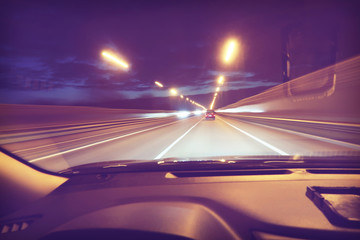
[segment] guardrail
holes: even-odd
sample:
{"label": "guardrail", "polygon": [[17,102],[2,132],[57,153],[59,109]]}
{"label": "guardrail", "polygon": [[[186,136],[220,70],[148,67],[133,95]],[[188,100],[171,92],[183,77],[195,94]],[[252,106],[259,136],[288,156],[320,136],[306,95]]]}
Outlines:
{"label": "guardrail", "polygon": [[321,137],[333,139],[343,142],[355,144],[355,148],[360,149],[360,82],[360,55],[351,59],[345,61],[276,86],[254,96],[242,100],[217,110],[218,114],[244,121],[313,135]]}
{"label": "guardrail", "polygon": [[282,84],[276,86],[254,96],[244,99],[232,104],[219,109],[216,111],[230,114],[239,114],[268,117],[289,118],[319,121],[345,123],[360,123],[360,96],[359,92],[360,88],[360,56],[353,58],[326,68],[306,75]]}

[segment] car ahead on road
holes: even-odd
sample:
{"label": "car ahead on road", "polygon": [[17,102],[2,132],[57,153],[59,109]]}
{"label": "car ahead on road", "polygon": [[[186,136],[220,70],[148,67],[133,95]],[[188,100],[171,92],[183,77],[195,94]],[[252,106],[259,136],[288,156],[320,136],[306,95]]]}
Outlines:
{"label": "car ahead on road", "polygon": [[206,121],[208,119],[216,120],[215,119],[215,114],[214,110],[207,110],[205,116]]}

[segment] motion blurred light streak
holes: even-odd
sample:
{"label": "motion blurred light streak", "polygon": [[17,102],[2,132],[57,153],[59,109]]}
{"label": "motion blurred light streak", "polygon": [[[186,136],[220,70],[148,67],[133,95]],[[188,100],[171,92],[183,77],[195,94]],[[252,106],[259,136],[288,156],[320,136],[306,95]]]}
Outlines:
{"label": "motion blurred light streak", "polygon": [[169,90],[171,95],[176,96],[178,93],[176,89],[172,88]]}
{"label": "motion blurred light streak", "polygon": [[212,102],[210,106],[211,111],[212,110],[214,106],[216,98],[216,95],[215,95]]}
{"label": "motion blurred light streak", "polygon": [[[288,121],[292,122],[309,123],[322,124],[338,126],[352,127],[356,127],[360,128],[360,124],[352,123],[333,122],[325,121],[316,121],[301,119],[294,119],[275,117],[269,117],[253,116],[241,115],[241,117],[250,118],[265,119],[269,120]],[[255,109],[251,111],[250,110],[247,112],[265,112],[260,110],[255,111]],[[232,111],[221,110],[218,112],[230,112]],[[236,111],[239,112],[241,111]]]}
{"label": "motion blurred light streak", "polygon": [[244,106],[242,107],[227,109],[222,109],[218,110],[218,112],[233,113],[244,113],[248,112],[253,113],[261,113],[265,112],[265,110],[258,107],[248,106]]}
{"label": "motion blurred light streak", "polygon": [[197,116],[202,114],[202,111],[200,110],[196,110],[192,112],[196,115],[197,115]]}
{"label": "motion blurred light streak", "polygon": [[177,123],[180,120],[176,121],[161,125],[138,131],[127,134],[112,138],[85,145],[67,150],[56,152],[58,153],[51,154],[41,157],[36,158],[29,160],[30,163],[54,157],[63,155],[64,154],[76,151],[83,149],[101,144],[119,139],[134,135],[145,132],[155,129],[164,127],[165,126],[166,126]]}
{"label": "motion blurred light streak", "polygon": [[282,111],[285,117],[287,113],[291,113],[288,118],[296,117],[297,118],[307,118],[310,120],[319,120],[324,119],[324,113],[332,118],[338,119],[342,122],[351,122],[358,121],[360,114],[358,105],[359,99],[358,91],[360,86],[360,82],[358,80],[360,76],[360,55],[353,58],[302,76],[285,83],[273,87],[263,92],[224,107],[221,109],[232,109],[245,106],[258,105],[268,113]]}
{"label": "motion blurred light streak", "polygon": [[219,85],[222,85],[224,82],[224,76],[220,75],[222,76],[219,76],[218,81],[217,81]]}
{"label": "motion blurred light streak", "polygon": [[224,62],[227,63],[231,62],[229,61],[233,59],[234,59],[234,55],[237,45],[237,44],[235,39],[231,39],[229,40],[228,40],[225,46]]}
{"label": "motion blurred light streak", "polygon": [[192,112],[184,111],[180,111],[178,112],[177,113],[177,117],[180,118],[184,118],[188,117],[191,113]]}
{"label": "motion blurred light streak", "polygon": [[265,127],[267,128],[274,129],[280,131],[289,133],[304,137],[315,139],[324,142],[331,143],[336,145],[345,147],[357,150],[359,151],[360,149],[360,145],[358,144],[351,143],[329,138],[327,137],[323,137],[305,133],[291,130],[277,127],[266,125],[254,122],[252,124]]}
{"label": "motion blurred light streak", "polygon": [[163,88],[163,84],[159,83],[161,82],[155,81],[155,84],[160,87]]}
{"label": "motion blurred light streak", "polygon": [[120,66],[126,70],[130,69],[129,68],[129,64],[124,61],[114,54],[108,51],[105,50],[101,52],[101,54],[104,58],[110,62],[115,63],[115,64]]}

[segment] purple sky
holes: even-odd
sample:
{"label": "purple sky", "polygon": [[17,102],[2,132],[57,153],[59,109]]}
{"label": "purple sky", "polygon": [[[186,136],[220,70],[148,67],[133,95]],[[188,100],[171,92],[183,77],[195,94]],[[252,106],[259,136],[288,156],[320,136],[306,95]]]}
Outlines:
{"label": "purple sky", "polygon": [[[337,29],[339,45],[337,56],[339,61],[359,54],[360,30],[358,10],[355,1],[301,1],[135,1],[23,1],[9,0],[1,2],[0,15],[1,28],[0,49],[0,103],[87,105],[127,108],[186,108],[185,104],[177,100],[167,98],[168,92],[155,87],[153,81],[158,80],[168,87],[176,87],[184,94],[206,106],[210,104],[217,76],[221,74],[226,75],[227,83],[216,107],[223,106],[257,93],[282,82],[281,75],[281,32],[283,28],[292,23],[301,21],[306,23],[327,22]],[[220,48],[229,35],[238,38],[242,45],[241,53],[243,59],[226,68],[219,60]],[[123,72],[109,65],[100,58],[100,51],[105,48],[111,48],[124,56],[131,64],[131,71]]]}

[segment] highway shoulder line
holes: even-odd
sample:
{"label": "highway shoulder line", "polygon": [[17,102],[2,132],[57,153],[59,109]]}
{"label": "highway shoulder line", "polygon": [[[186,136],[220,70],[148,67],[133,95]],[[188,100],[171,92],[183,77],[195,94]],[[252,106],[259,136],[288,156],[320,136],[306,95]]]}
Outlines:
{"label": "highway shoulder line", "polygon": [[29,163],[34,162],[45,159],[61,155],[79,150],[94,146],[101,144],[119,139],[130,136],[148,131],[166,126],[176,123],[180,121],[175,121],[170,123],[169,123],[154,127],[138,131],[127,134],[112,138],[97,142],[89,144],[79,147],[63,151],[52,154],[45,156],[33,159],[28,161]]}
{"label": "highway shoulder line", "polygon": [[[288,121],[305,123],[309,123],[322,124],[339,126],[354,127],[360,127],[360,124],[352,123],[345,123],[335,122],[319,121],[311,120],[299,119],[295,119],[276,117],[264,117],[258,116],[240,115],[235,116],[238,117],[251,118],[264,119],[273,120],[284,121]],[[227,115],[225,114],[224,114],[225,116]]]}
{"label": "highway shoulder line", "polygon": [[280,131],[286,132],[292,134],[314,139],[320,141],[329,143],[345,147],[357,150],[360,150],[360,145],[358,144],[351,143],[333,139],[319,136],[309,134],[295,131],[281,128],[277,127],[269,126],[264,124],[256,123],[244,120],[241,120],[249,124],[257,125],[260,126],[273,129]]}
{"label": "highway shoulder line", "polygon": [[178,138],[164,150],[154,158],[154,160],[161,159],[168,151],[184,137],[196,126],[201,122],[203,118],[201,118],[198,122],[189,129],[182,135]]}
{"label": "highway shoulder line", "polygon": [[289,154],[283,151],[268,143],[260,139],[245,131],[229,123],[221,118],[218,117],[219,119],[227,124],[232,127],[244,134],[251,138],[267,147],[276,152],[280,154],[281,155],[289,155]]}
{"label": "highway shoulder line", "polygon": [[[75,139],[67,140],[54,143],[38,146],[25,149],[21,149],[19,150],[13,151],[13,153],[17,153],[32,150],[39,149],[51,146],[54,146],[66,143],[73,142],[81,140],[83,140],[96,137],[107,135],[110,134],[107,132],[105,133],[103,133],[89,136],[77,138]],[[65,136],[67,135],[60,135],[60,137]],[[100,129],[98,130],[95,131],[104,130],[104,129],[103,129]],[[85,132],[80,132],[80,134],[83,133]],[[105,130],[109,130],[107,129],[105,129]],[[148,123],[147,121],[146,124]],[[144,124],[143,122],[142,124]],[[121,125],[120,127],[122,127]],[[57,135],[56,137],[58,137]]]}

